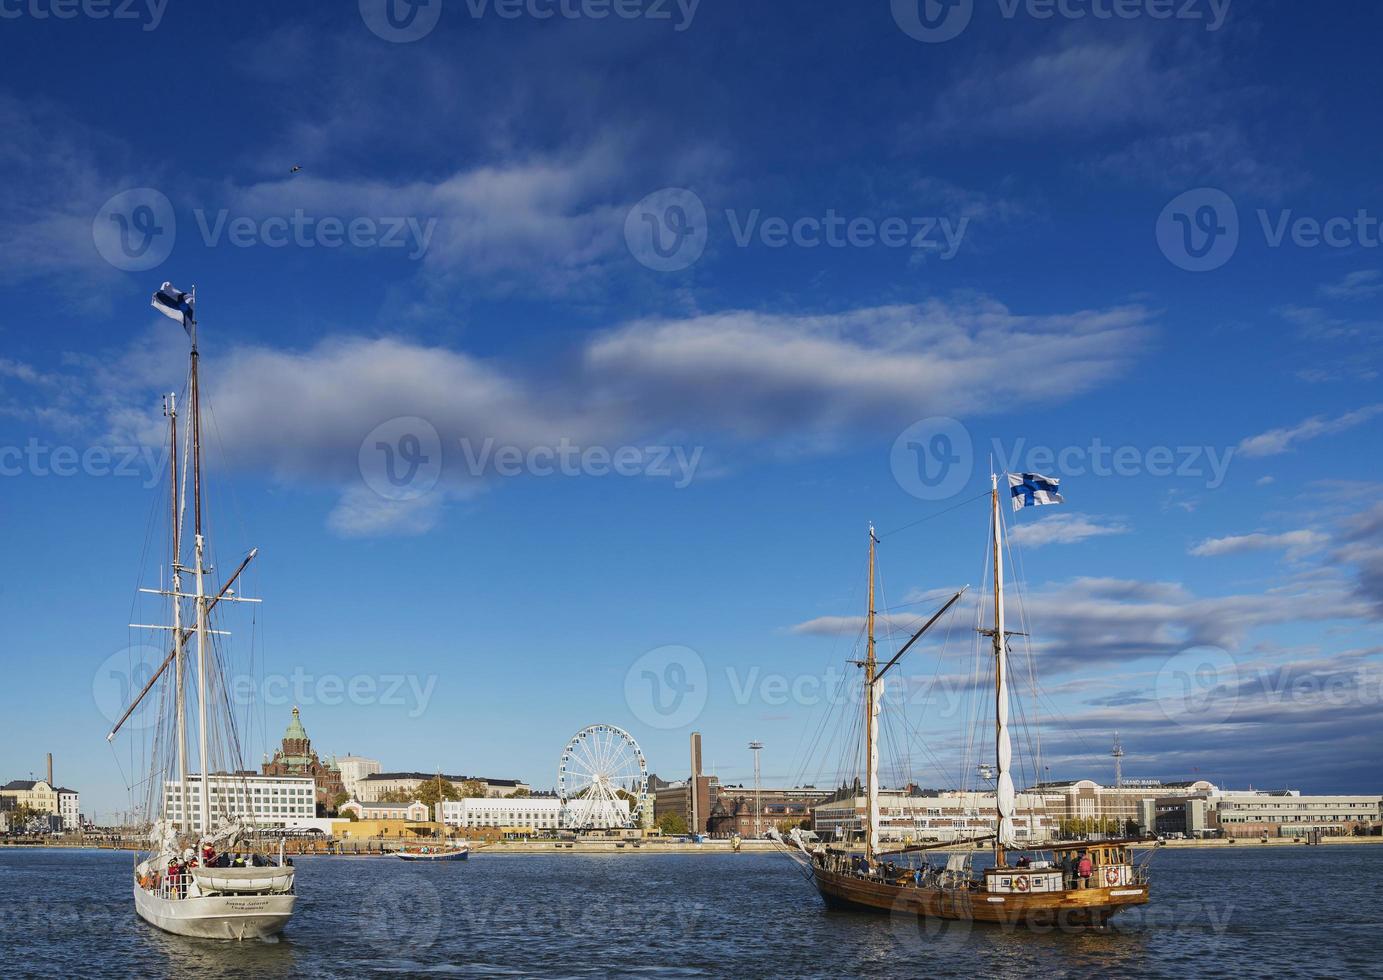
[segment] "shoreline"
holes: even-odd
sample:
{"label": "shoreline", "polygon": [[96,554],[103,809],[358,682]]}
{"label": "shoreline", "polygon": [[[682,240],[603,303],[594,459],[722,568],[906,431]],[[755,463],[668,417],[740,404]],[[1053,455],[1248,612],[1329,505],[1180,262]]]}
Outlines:
{"label": "shoreline", "polygon": [[[623,846],[614,841],[536,842],[503,841],[488,843],[471,843],[471,855],[498,854],[536,855],[541,854],[618,854],[625,855],[771,853],[779,848],[772,841],[742,840],[738,852],[727,839],[699,843],[640,842],[638,846],[626,841]],[[1305,847],[1319,845],[1287,838],[1242,838],[1235,839],[1170,840],[1160,844],[1151,843],[1132,845],[1139,850],[1180,849],[1216,849],[1251,850],[1266,847]],[[0,849],[26,849],[138,851],[143,845],[132,843],[92,843],[77,841],[48,841],[22,842],[0,841]],[[288,847],[285,852],[292,857],[390,858],[394,852],[378,850],[382,842],[369,842],[376,850],[362,850]],[[1383,845],[1383,836],[1349,837],[1323,837],[1318,844],[1324,845]],[[932,848],[930,853],[967,853],[978,849],[957,846]]]}

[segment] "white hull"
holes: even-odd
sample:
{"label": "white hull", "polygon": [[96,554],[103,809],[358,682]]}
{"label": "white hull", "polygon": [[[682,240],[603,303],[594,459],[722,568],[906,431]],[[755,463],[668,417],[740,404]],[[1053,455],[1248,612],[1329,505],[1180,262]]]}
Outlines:
{"label": "white hull", "polygon": [[137,914],[147,922],[170,933],[198,938],[243,940],[277,935],[284,929],[292,914],[296,898],[293,894],[223,895],[169,900],[152,893],[135,884],[133,888]]}

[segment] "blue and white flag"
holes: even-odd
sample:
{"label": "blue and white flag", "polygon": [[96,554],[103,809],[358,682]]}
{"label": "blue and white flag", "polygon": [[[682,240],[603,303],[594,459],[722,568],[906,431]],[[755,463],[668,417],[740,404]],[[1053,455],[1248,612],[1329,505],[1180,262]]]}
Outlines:
{"label": "blue and white flag", "polygon": [[1047,477],[1033,473],[1013,474],[1008,474],[1013,510],[1017,511],[1027,506],[1038,506],[1063,503],[1063,498],[1059,492],[1060,479]]}
{"label": "blue and white flag", "polygon": [[195,319],[194,298],[192,294],[183,292],[173,287],[171,283],[165,282],[152,298],[152,307],[167,316],[181,323],[185,330],[190,334]]}

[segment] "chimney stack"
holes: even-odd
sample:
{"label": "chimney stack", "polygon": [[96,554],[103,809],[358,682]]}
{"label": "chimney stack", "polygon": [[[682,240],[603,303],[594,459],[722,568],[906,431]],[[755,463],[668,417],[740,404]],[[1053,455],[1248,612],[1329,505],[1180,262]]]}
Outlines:
{"label": "chimney stack", "polygon": [[691,760],[690,797],[690,829],[692,833],[701,833],[701,822],[700,805],[702,760],[701,739],[701,733],[692,731],[690,738]]}
{"label": "chimney stack", "polygon": [[46,757],[47,765],[47,781],[50,787],[54,786],[53,779],[53,760],[52,753],[48,752]]}

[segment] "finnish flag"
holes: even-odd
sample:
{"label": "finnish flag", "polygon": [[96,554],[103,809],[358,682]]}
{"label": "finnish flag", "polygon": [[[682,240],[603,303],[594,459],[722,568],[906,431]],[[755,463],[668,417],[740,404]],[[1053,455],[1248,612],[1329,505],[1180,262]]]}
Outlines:
{"label": "finnish flag", "polygon": [[152,307],[167,316],[179,322],[190,335],[195,318],[194,299],[193,295],[177,289],[166,281],[152,297]]}
{"label": "finnish flag", "polygon": [[1063,503],[1063,498],[1059,492],[1060,479],[1047,477],[1032,473],[1008,474],[1013,510],[1017,511],[1027,506],[1037,506]]}

